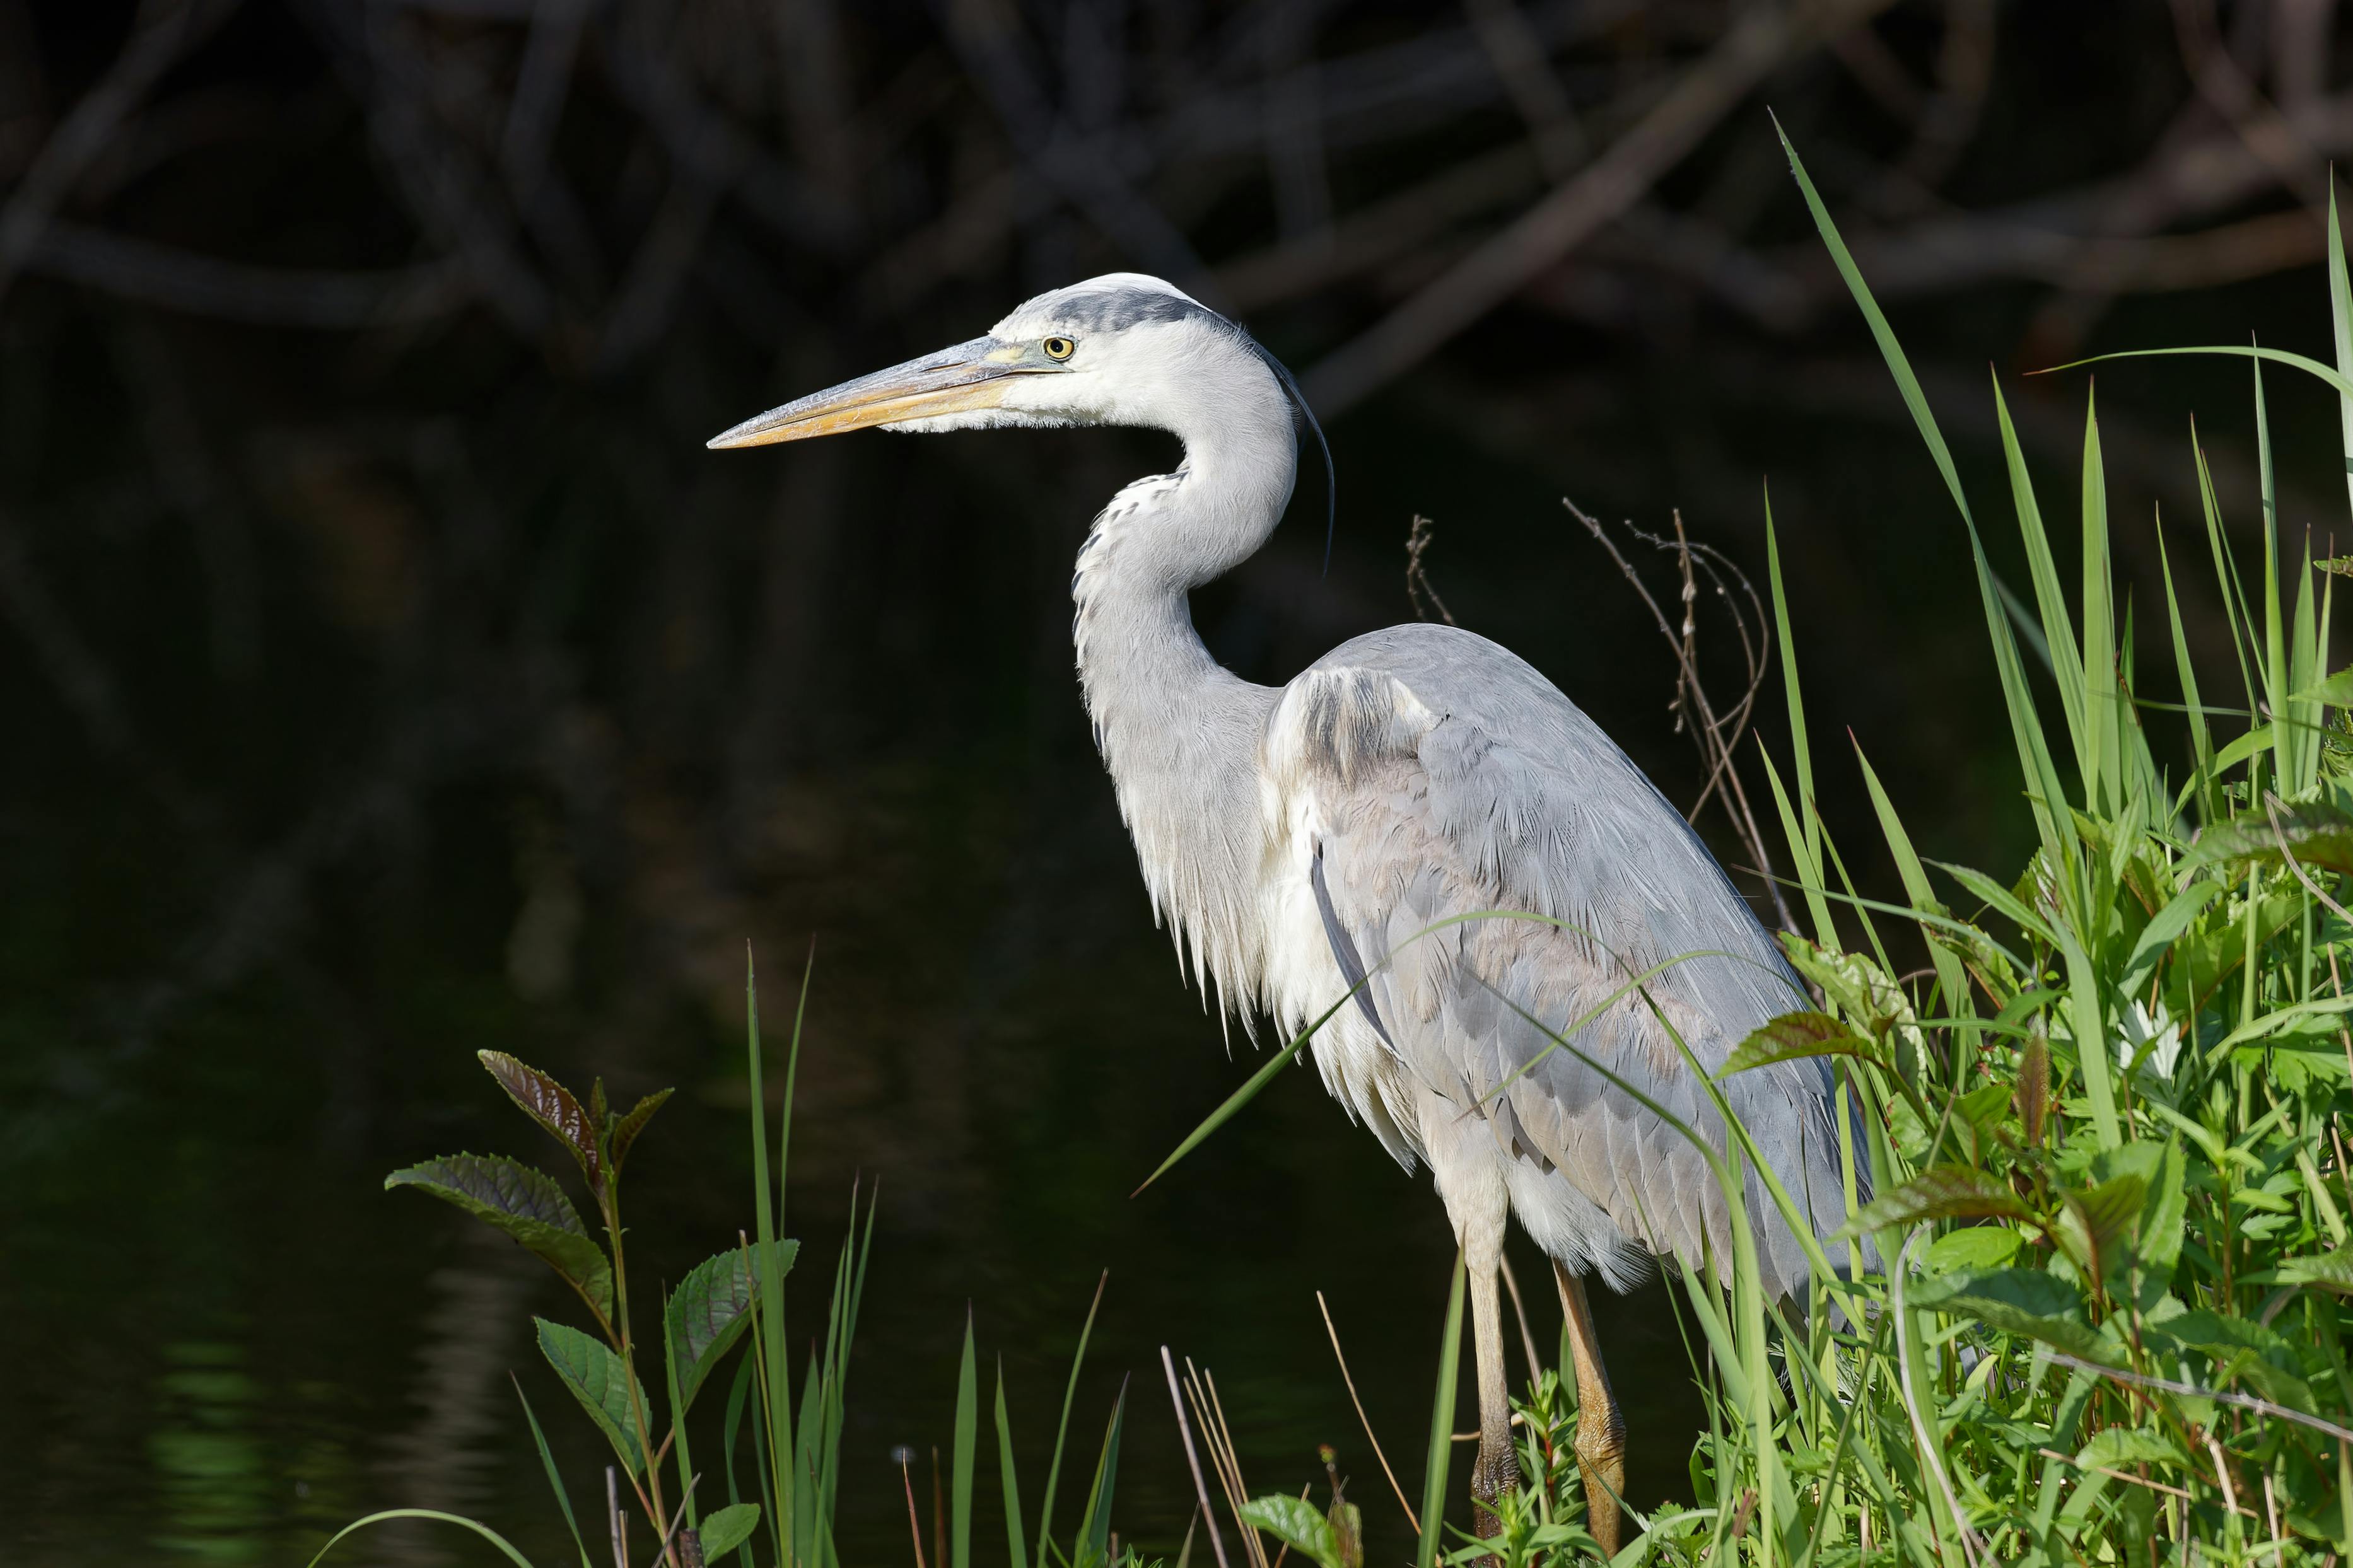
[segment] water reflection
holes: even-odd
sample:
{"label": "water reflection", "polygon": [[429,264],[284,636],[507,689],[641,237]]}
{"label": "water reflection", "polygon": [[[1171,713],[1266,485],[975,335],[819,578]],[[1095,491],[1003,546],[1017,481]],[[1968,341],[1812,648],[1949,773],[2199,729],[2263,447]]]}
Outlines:
{"label": "water reflection", "polygon": [[[459,1259],[433,1272],[426,1282],[431,1305],[418,1326],[406,1401],[415,1413],[406,1425],[386,1436],[372,1472],[376,1495],[400,1505],[477,1517],[497,1498],[497,1467],[517,1408],[508,1375],[532,1354],[528,1311],[537,1265],[512,1245],[480,1226],[465,1227]],[[429,1568],[459,1559],[449,1526],[402,1520],[380,1527],[363,1546],[387,1568]]]}
{"label": "water reflection", "polygon": [[191,1341],[162,1346],[166,1370],[155,1380],[156,1425],[147,1447],[155,1475],[160,1531],[150,1540],[158,1549],[211,1563],[242,1563],[259,1560],[261,1531],[270,1518],[270,1481],[266,1453],[250,1426],[261,1389],[244,1369],[244,1350],[230,1342]]}

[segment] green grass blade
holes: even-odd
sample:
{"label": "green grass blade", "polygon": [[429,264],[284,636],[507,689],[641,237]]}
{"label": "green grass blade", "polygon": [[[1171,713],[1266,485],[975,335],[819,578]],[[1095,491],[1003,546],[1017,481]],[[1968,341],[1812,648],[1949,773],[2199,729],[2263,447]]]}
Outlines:
{"label": "green grass blade", "polygon": [[733,1506],[742,1500],[736,1461],[743,1423],[748,1405],[752,1380],[756,1369],[754,1358],[747,1353],[738,1361],[736,1373],[732,1381],[723,1425],[723,1452],[724,1478],[729,1504]]}
{"label": "green grass blade", "polygon": [[[775,1504],[765,1514],[780,1550],[796,1541],[796,1479],[790,1471],[796,1450],[786,1327],[782,1262],[777,1246],[786,1150],[791,1113],[792,1076],[797,1065],[802,1012],[797,1010],[784,1108],[780,1116],[778,1162],[773,1185],[769,1168],[763,1059],[758,1017],[755,968],[747,944],[746,963],[747,1065],[754,1171],[755,1233],[760,1245],[755,1254],[760,1278],[756,1313],[761,1366],[764,1370],[759,1428],[769,1468],[763,1478],[764,1499]],[[813,967],[813,950],[802,983],[800,1008],[804,1010]]]}
{"label": "green grass blade", "polygon": [[1008,1535],[1008,1553],[1007,1562],[1011,1568],[1025,1568],[1029,1562],[1021,1514],[1019,1492],[1006,1394],[1002,1358],[998,1358],[995,1404],[995,1420],[999,1458],[1004,1515]]}
{"label": "green grass blade", "polygon": [[1459,1249],[1452,1271],[1431,1414],[1420,1517],[1421,1530],[1417,1550],[1416,1568],[1434,1568],[1440,1550],[1447,1496],[1461,1347],[1466,1274],[1464,1258]]}
{"label": "green grass blade", "polygon": [[588,1568],[589,1559],[577,1523],[574,1509],[535,1414],[517,1378],[511,1373],[510,1376],[521,1402],[551,1490],[554,1494],[580,1555],[583,1568]]}
{"label": "green grass blade", "polygon": [[2094,398],[2087,395],[2082,478],[2082,591],[2084,637],[2081,652],[2084,731],[2080,745],[2087,761],[2083,778],[2085,799],[2097,810],[2115,812],[2123,803],[2124,725],[2119,687],[2105,477]]}
{"label": "green grass blade", "polygon": [[309,1562],[311,1568],[323,1560],[335,1545],[360,1530],[396,1520],[415,1519],[441,1522],[460,1527],[486,1540],[518,1568],[533,1568],[533,1563],[498,1532],[472,1519],[433,1510],[410,1508],[385,1510],[356,1520],[332,1537]]}
{"label": "green grass blade", "polygon": [[2042,661],[2052,673],[2083,777],[2094,777],[2092,760],[2085,752],[2086,721],[2084,668],[2073,654],[2077,645],[2074,628],[2026,462],[1997,377],[1992,385],[2001,447],[2029,567],[2042,632]]}
{"label": "green grass blade", "polygon": [[2160,519],[2154,527],[2168,613],[2168,629],[2192,746],[2193,763],[2200,778],[2199,795],[2201,820],[2217,820],[2221,813],[2221,799],[2213,785],[2213,744],[2184,629]]}
{"label": "green grass blade", "polygon": [[1092,1330],[1109,1278],[1107,1269],[1101,1278],[1078,1342],[1058,1424],[1038,1526],[1037,1568],[1046,1568],[1046,1555],[1050,1539],[1050,1522],[1071,1413]]}
{"label": "green grass blade", "polygon": [[[2327,216],[2327,254],[2334,355],[2337,373],[2353,383],[2353,289],[2349,289],[2347,262],[2338,215],[2332,171]],[[2347,461],[2348,499],[2353,499],[2353,394],[2339,387],[2339,409],[2344,454]]]}
{"label": "green grass blade", "polygon": [[1125,1387],[1124,1384],[1112,1413],[1074,1545],[1073,1562],[1081,1568],[1098,1568],[1108,1560],[1108,1535],[1124,1418]]}
{"label": "green grass blade", "polygon": [[[2275,721],[2285,721],[2290,715],[2286,640],[2280,594],[2279,530],[2274,477],[2260,359],[2253,365],[2254,412],[2264,550],[2264,630],[2263,667],[2267,710]],[[2274,773],[2283,783],[2295,778],[2295,739],[2291,723],[2280,722],[2274,727]]]}
{"label": "green grass blade", "polygon": [[2249,658],[2251,651],[2259,655],[2253,626],[2253,618],[2234,559],[2228,551],[2210,468],[2201,445],[2198,444],[2192,422],[2193,450],[2200,480],[2201,511],[2217,582],[2241,670],[2247,710],[2251,716],[2257,710],[2253,677]]}
{"label": "green grass blade", "polygon": [[1816,941],[1832,948],[1839,941],[1829,904],[1825,899],[1819,817],[1814,808],[1814,789],[1809,737],[1768,492],[1765,499],[1767,541],[1768,583],[1781,654],[1797,800],[1781,805],[1785,832],[1816,931]]}
{"label": "green grass blade", "polygon": [[1791,170],[1835,267],[1856,300],[1957,508],[1974,532],[1974,522],[1951,456],[1918,383],[1886,320],[1876,304],[1777,116],[1775,130],[1790,162]]}
{"label": "green grass blade", "polygon": [[696,1473],[691,1463],[689,1436],[685,1421],[686,1405],[681,1401],[676,1358],[677,1336],[668,1331],[669,1313],[665,1300],[664,1331],[661,1335],[667,1394],[671,1421],[674,1460],[686,1510],[685,1527],[700,1530],[700,1512],[691,1486]]}
{"label": "green grass blade", "polygon": [[1947,447],[1906,359],[1792,146],[1775,122],[1795,178],[1835,266],[1856,301],[1965,522],[1997,667],[2041,837],[2058,863],[2072,873],[2074,859],[2073,837],[2060,832],[2064,802],[2019,658],[2015,637],[2001,609],[1993,574]]}
{"label": "green grass blade", "polygon": [[1132,1198],[1148,1188],[1250,1101],[1289,1065],[1329,1020],[1351,1001],[1366,981],[1360,981],[1267,1062],[1193,1131],[1130,1194]]}
{"label": "green grass blade", "polygon": [[818,1357],[813,1352],[802,1384],[798,1411],[797,1439],[791,1464],[790,1482],[794,1489],[792,1506],[795,1528],[791,1563],[798,1568],[821,1561],[818,1545],[821,1530],[818,1482],[815,1468],[815,1447],[822,1428],[822,1379]]}
{"label": "green grass blade", "polygon": [[950,1491],[951,1542],[950,1568],[970,1568],[972,1488],[977,1426],[976,1365],[972,1319],[969,1309],[960,1363],[954,1426],[954,1441]]}
{"label": "green grass blade", "polygon": [[[1885,840],[1912,908],[1922,913],[1938,912],[1942,909],[1926,875],[1925,867],[1882,784],[1857,741],[1853,742],[1856,757]],[[1966,979],[1958,957],[1945,946],[1931,944],[1929,952],[1939,980],[1955,1012],[1970,1004]]]}

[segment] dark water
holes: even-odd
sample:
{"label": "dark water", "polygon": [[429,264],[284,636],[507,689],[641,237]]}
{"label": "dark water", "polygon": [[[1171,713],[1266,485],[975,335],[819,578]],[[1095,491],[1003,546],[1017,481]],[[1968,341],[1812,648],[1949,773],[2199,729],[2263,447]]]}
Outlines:
{"label": "dark water", "polygon": [[[298,1563],[352,1516],[397,1505],[478,1513],[547,1564],[569,1551],[508,1380],[520,1376],[585,1507],[601,1461],[530,1342],[531,1314],[566,1315],[566,1297],[539,1265],[427,1199],[380,1190],[387,1170],[459,1148],[558,1161],[471,1060],[491,1047],[626,1095],[678,1086],[631,1169],[632,1258],[641,1292],[729,1242],[751,1217],[742,1078],[743,952],[757,948],[773,1046],[801,958],[817,944],[786,1228],[806,1241],[793,1331],[810,1333],[856,1182],[881,1185],[874,1258],[851,1374],[840,1538],[852,1563],[906,1560],[896,1447],[945,1445],[966,1309],[987,1366],[1001,1359],[1032,1509],[1076,1331],[1102,1270],[1110,1278],[1072,1423],[1088,1456],[1124,1383],[1131,1395],[1116,1520],[1124,1537],[1172,1555],[1190,1497],[1156,1361],[1161,1344],[1214,1372],[1254,1489],[1321,1484],[1316,1445],[1335,1446],[1385,1562],[1407,1543],[1332,1360],[1314,1292],[1330,1300],[1374,1426],[1415,1489],[1451,1245],[1436,1200],[1295,1072],[1143,1198],[1129,1192],[1250,1071],[1258,1047],[1206,1015],[1150,917],[1068,673],[1066,573],[1092,506],[1167,454],[1120,435],[848,443],[829,470],[798,452],[715,468],[687,436],[718,426],[696,404],[658,439],[589,401],[542,409],[521,452],[443,415],[392,417],[368,446],[302,448],[295,413],[258,449],[319,482],[251,532],[264,637],[241,677],[198,531],[110,512],[99,480],[47,498],[26,547],[82,645],[19,641],[0,651],[0,696],[22,742],[6,748],[0,930],[0,1556],[30,1563]],[[1312,521],[1196,605],[1206,637],[1238,669],[1279,680],[1336,640],[1408,614],[1398,569],[1409,515],[1440,520],[1431,574],[1463,622],[1520,648],[1604,721],[1677,798],[1694,787],[1656,634],[1556,498],[1662,526],[1672,507],[1759,575],[1768,474],[1832,822],[1865,821],[1835,737],[1851,726],[1932,854],[2006,865],[2018,821],[1961,535],[1877,370],[1858,357],[1754,367],[1618,360],[1496,399],[1458,364],[1338,430],[1343,527],[1328,578]],[[1633,1433],[1632,1492],[1644,1504],[1681,1493],[1699,1408],[1670,1297],[1656,1286],[1596,1306]],[[459,590],[404,611],[404,555],[468,561],[465,468],[525,541],[492,637]],[[2110,459],[2118,515],[2182,503],[2187,456],[2117,409],[2137,445]],[[810,552],[791,636],[759,643],[736,586],[778,550]],[[2067,495],[2081,405],[2054,389],[2020,404],[2052,496]],[[354,1561],[489,1562],[480,1543],[401,1528],[355,1545]],[[1971,483],[1991,479],[1981,419],[1951,399]],[[596,465],[635,440],[659,461],[635,489]],[[399,728],[450,691],[492,694],[438,728]],[[338,632],[277,631],[270,606],[301,598]],[[1540,1344],[1558,1324],[1539,1265],[1523,1256]],[[398,788],[408,752],[431,742],[462,759]],[[979,1541],[998,1542],[987,1445]],[[1867,888],[1886,880],[1860,829],[1852,856]],[[1076,1458],[1063,1476],[1065,1531],[1086,1484]],[[528,720],[527,767],[493,742]]]}

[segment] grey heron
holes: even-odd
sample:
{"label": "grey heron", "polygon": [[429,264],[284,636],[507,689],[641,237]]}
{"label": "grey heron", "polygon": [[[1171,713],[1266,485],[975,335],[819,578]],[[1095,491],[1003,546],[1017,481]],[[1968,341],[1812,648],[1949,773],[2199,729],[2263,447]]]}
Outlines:
{"label": "grey heron", "polygon": [[[1192,626],[1187,595],[1248,559],[1267,540],[1292,498],[1298,456],[1290,377],[1244,331],[1164,281],[1114,273],[1031,299],[980,337],[774,408],[712,439],[712,448],[752,447],[874,426],[910,431],[1124,424],[1171,432],[1185,447],[1176,470],[1130,483],[1097,516],[1076,559],[1074,643],[1082,697],[1152,897],[1194,979],[1247,1020],[1264,1014],[1293,1035],[1357,987],[1310,1047],[1328,1091],[1408,1169],[1427,1163],[1467,1260],[1481,1419],[1472,1494],[1488,1502],[1516,1483],[1496,1278],[1509,1215],[1553,1261],[1579,1389],[1578,1455],[1596,1539],[1616,1552],[1626,1429],[1595,1336],[1583,1276],[1627,1289],[1657,1255],[1727,1259],[1730,1206],[1702,1152],[1640,1100],[1645,1098],[1723,1147],[1726,1130],[1691,1060],[1713,1072],[1756,1026],[1807,1003],[1782,955],[1698,837],[1627,755],[1563,693],[1504,647],[1450,626],[1405,625],[1350,640],[1280,689],[1247,682],[1217,663]],[[1721,1087],[1765,1160],[1820,1236],[1845,1216],[1831,1075],[1819,1058],[1735,1074]],[[1769,1296],[1798,1291],[1809,1277],[1805,1250],[1752,1173],[1746,1200]],[[1444,921],[1497,910],[1541,917]]]}

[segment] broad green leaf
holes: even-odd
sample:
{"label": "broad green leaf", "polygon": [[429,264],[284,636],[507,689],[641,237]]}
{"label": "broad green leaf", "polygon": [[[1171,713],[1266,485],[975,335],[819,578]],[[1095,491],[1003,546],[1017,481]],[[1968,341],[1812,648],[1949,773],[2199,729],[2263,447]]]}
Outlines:
{"label": "broad green leaf", "polygon": [[2149,920],[2137,941],[2116,987],[2126,996],[2145,994],[2146,983],[2179,937],[2221,890],[2222,885],[2211,879],[2200,879],[2175,896]]}
{"label": "broad green leaf", "polygon": [[389,1174],[385,1188],[412,1187],[444,1200],[502,1231],[548,1264],[571,1283],[601,1319],[608,1318],[612,1310],[613,1284],[609,1262],[603,1249],[587,1236],[575,1208],[554,1180],[543,1173],[505,1157],[460,1154],[429,1160]]}
{"label": "broad green leaf", "polygon": [[618,1355],[604,1343],[579,1331],[535,1318],[538,1342],[547,1361],[605,1436],[633,1478],[644,1469],[644,1452],[638,1437],[631,1394],[633,1379]]}
{"label": "broad green leaf", "polygon": [[598,1151],[597,1128],[574,1096],[549,1075],[501,1052],[483,1050],[477,1057],[512,1100],[572,1153],[595,1192],[603,1192],[604,1168]]}
{"label": "broad green leaf", "polygon": [[699,1532],[702,1561],[707,1563],[713,1563],[745,1542],[756,1528],[761,1515],[758,1504],[736,1503],[719,1509],[704,1518]]}
{"label": "broad green leaf", "polygon": [[1292,1550],[1307,1557],[1323,1568],[1346,1568],[1338,1534],[1324,1512],[1302,1498],[1275,1494],[1247,1500],[1238,1510],[1244,1522],[1278,1539]]}
{"label": "broad green leaf", "polygon": [[1906,1304],[1915,1310],[1937,1311],[1972,1317],[1999,1331],[2032,1338],[2087,1359],[2110,1360],[2105,1343],[2084,1318],[2083,1300],[2073,1285],[2046,1271],[2014,1268],[1928,1278],[1909,1292]]}
{"label": "broad green leaf", "polygon": [[2147,1429],[2109,1427],[2094,1435],[2077,1454],[2077,1464],[2088,1468],[2121,1469],[2140,1463],[2162,1463],[2184,1467],[2188,1459],[2177,1444],[2159,1433]]}
{"label": "broad green leaf", "polygon": [[1939,1219],[1999,1217],[2033,1221],[2033,1215],[2010,1189],[1991,1174],[1961,1165],[1939,1165],[1877,1197],[1850,1222],[1841,1234],[1860,1234]]}
{"label": "broad green leaf", "polygon": [[2092,1165],[2093,1174],[2105,1182],[2128,1177],[2140,1183],[2146,1197],[2131,1226],[2135,1254],[2143,1270],[2158,1281],[2169,1278],[2179,1257],[2187,1210],[2185,1165],[2178,1143],[2140,1141],[2096,1155]]}
{"label": "broad green leaf", "polygon": [[1734,1049],[1715,1076],[1719,1081],[1735,1074],[1777,1061],[1825,1055],[1844,1055],[1882,1065],[1867,1042],[1844,1023],[1817,1011],[1800,1010],[1774,1018],[1753,1032]]}
{"label": "broad green leaf", "polygon": [[2200,1309],[2179,1313],[2145,1326],[2143,1333],[2155,1342],[2199,1351],[2213,1363],[2211,1381],[2218,1387],[2243,1382],[2265,1398],[2308,1413],[2318,1410],[2310,1385],[2296,1371],[2300,1359],[2290,1341],[2274,1330],[2247,1318]]}
{"label": "broad green leaf", "polygon": [[666,1088],[641,1099],[628,1113],[612,1124],[609,1140],[610,1157],[615,1173],[618,1173],[631,1147],[649,1121],[674,1092],[671,1089]]}
{"label": "broad green leaf", "polygon": [[[719,1253],[691,1270],[669,1298],[664,1320],[677,1362],[681,1406],[691,1405],[702,1384],[748,1326],[764,1260],[763,1249],[756,1244]],[[776,1279],[782,1279],[797,1256],[798,1242],[787,1239],[767,1244],[775,1249]]]}
{"label": "broad green leaf", "polygon": [[2024,1246],[2024,1238],[2012,1227],[1997,1225],[1979,1225],[1957,1229],[1933,1242],[1923,1254],[1928,1270],[1933,1273],[1987,1270],[2007,1267]]}

